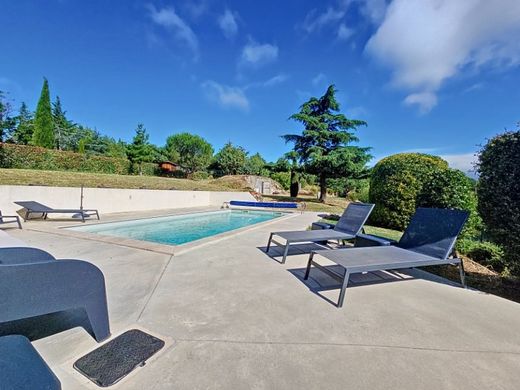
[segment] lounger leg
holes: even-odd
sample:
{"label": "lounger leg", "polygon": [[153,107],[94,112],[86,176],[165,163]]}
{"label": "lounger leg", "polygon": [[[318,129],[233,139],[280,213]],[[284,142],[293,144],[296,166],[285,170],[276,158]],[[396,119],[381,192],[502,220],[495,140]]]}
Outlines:
{"label": "lounger leg", "polygon": [[314,255],[314,252],[310,252],[312,253],[310,254],[307,266],[306,271],[304,278],[304,280],[308,280],[309,277],[312,264]]}
{"label": "lounger leg", "polygon": [[24,222],[26,222],[28,219],[29,215],[29,211],[27,210],[26,210],[24,218]]}
{"label": "lounger leg", "polygon": [[284,264],[286,260],[286,258],[288,254],[290,244],[289,241],[287,241],[285,247],[283,256],[282,261],[281,263]]}
{"label": "lounger leg", "polygon": [[465,278],[465,274],[464,267],[462,259],[461,259],[459,264],[459,268],[461,283],[464,288],[466,288]]}
{"label": "lounger leg", "polygon": [[337,307],[340,308],[343,306],[344,299],[345,297],[346,291],[348,284],[350,275],[347,269],[345,272],[345,273],[342,286],[341,289],[338,302]]}
{"label": "lounger leg", "polygon": [[96,341],[100,342],[104,340],[110,336],[110,330],[108,314],[106,304],[102,300],[100,295],[99,302],[88,304],[85,308],[91,327],[93,333]]}
{"label": "lounger leg", "polygon": [[271,233],[269,237],[268,244],[267,243],[266,253],[268,253],[270,249],[271,242],[273,235],[273,233]]}
{"label": "lounger leg", "polygon": [[97,220],[100,220],[99,213],[97,209],[96,212]]}
{"label": "lounger leg", "polygon": [[22,224],[21,226],[20,218],[18,217],[16,217],[16,219],[19,229],[22,229]]}

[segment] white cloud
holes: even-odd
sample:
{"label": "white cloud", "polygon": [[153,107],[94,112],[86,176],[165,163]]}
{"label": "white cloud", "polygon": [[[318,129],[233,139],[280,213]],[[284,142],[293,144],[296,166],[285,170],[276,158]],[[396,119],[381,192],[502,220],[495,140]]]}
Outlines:
{"label": "white cloud", "polygon": [[420,0],[394,0],[387,8],[382,22],[377,31],[370,39],[366,47],[367,52],[393,69],[393,84],[412,93],[404,101],[408,104],[417,104],[424,110],[431,109],[436,103],[434,96],[445,81],[455,76],[466,68],[471,67],[478,71],[483,65],[505,67],[520,64],[520,0]]}
{"label": "white cloud", "polygon": [[464,154],[441,155],[439,156],[448,162],[450,167],[456,169],[458,169],[470,176],[475,176],[475,170],[474,165],[478,159],[474,153],[466,153]]}
{"label": "white cloud", "polygon": [[198,39],[191,27],[178,15],[173,7],[166,7],[162,9],[157,9],[152,5],[148,5],[149,16],[155,24],[167,29],[172,32],[175,38],[190,48],[194,53],[196,58],[198,55]]}
{"label": "white cloud", "polygon": [[354,34],[354,30],[350,28],[349,28],[343,23],[341,23],[338,29],[337,34],[337,38],[340,40],[347,40]]}
{"label": "white cloud", "polygon": [[243,88],[227,86],[210,80],[208,80],[201,85],[209,99],[215,101],[224,108],[236,108],[245,111],[249,111],[250,104],[248,99],[244,92]]}
{"label": "white cloud", "polygon": [[226,37],[227,38],[231,38],[237,34],[238,30],[238,23],[237,25],[236,17],[234,13],[227,8],[224,13],[218,19],[218,24],[221,29]]}
{"label": "white cloud", "polygon": [[414,105],[418,106],[421,113],[424,114],[430,112],[432,108],[437,105],[437,98],[436,94],[429,92],[423,92],[419,93],[414,93],[407,96],[404,100],[404,104],[410,106]]}
{"label": "white cloud", "polygon": [[269,87],[282,83],[288,79],[288,76],[284,74],[278,74],[265,81],[261,84],[264,87]]}
{"label": "white cloud", "polygon": [[317,9],[313,9],[307,14],[303,23],[303,29],[309,34],[319,30],[327,26],[334,25],[343,19],[346,14],[350,1],[345,0],[341,0],[334,6],[330,6],[324,11],[320,13]]}
{"label": "white cloud", "polygon": [[259,44],[253,41],[251,41],[243,48],[241,56],[241,63],[253,65],[261,65],[266,64],[272,62],[276,60],[278,56],[278,47],[275,45],[264,43],[266,44]]}
{"label": "white cloud", "polygon": [[326,75],[320,72],[316,76],[312,78],[311,83],[315,86],[322,84],[326,81]]}

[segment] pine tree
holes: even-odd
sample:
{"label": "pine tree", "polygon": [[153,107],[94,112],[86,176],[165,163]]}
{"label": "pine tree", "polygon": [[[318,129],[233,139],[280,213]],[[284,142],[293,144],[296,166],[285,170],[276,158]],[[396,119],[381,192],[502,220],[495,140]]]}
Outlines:
{"label": "pine tree", "polygon": [[335,97],[336,91],[334,85],[330,85],[324,95],[319,98],[313,97],[302,105],[298,113],[294,114],[289,118],[304,124],[304,129],[301,135],[292,134],[283,136],[286,142],[294,142],[294,149],[304,166],[305,171],[312,174],[318,175],[320,187],[320,201],[325,203],[327,194],[327,179],[341,177],[353,179],[365,177],[367,173],[366,165],[371,157],[368,153],[370,149],[349,145],[358,140],[353,132],[360,126],[366,125],[365,121],[346,118],[343,114],[339,113],[340,107]]}
{"label": "pine tree", "polygon": [[36,111],[34,121],[33,144],[37,146],[48,148],[53,148],[55,145],[54,129],[48,81],[44,77],[44,81],[40,97]]}
{"label": "pine tree", "polygon": [[131,144],[129,144],[127,152],[128,158],[132,164],[137,164],[138,170],[139,175],[142,175],[142,163],[145,162],[152,161],[154,154],[153,148],[149,142],[149,136],[143,124],[138,124],[138,125],[135,131],[136,133]]}
{"label": "pine tree", "polygon": [[15,119],[11,115],[12,110],[11,109],[11,105],[10,101],[6,97],[3,91],[0,91],[0,142],[7,140],[9,140],[11,136],[15,126]]}
{"label": "pine tree", "polygon": [[71,144],[72,139],[77,126],[66,118],[66,111],[63,110],[59,96],[56,96],[56,100],[52,105],[52,114],[54,129],[56,148],[60,150],[70,150],[74,148]]}
{"label": "pine tree", "polygon": [[18,144],[28,145],[32,141],[34,124],[33,121],[33,115],[27,106],[25,102],[22,102],[19,110],[19,114],[16,119],[17,126],[13,133],[12,137],[14,142]]}

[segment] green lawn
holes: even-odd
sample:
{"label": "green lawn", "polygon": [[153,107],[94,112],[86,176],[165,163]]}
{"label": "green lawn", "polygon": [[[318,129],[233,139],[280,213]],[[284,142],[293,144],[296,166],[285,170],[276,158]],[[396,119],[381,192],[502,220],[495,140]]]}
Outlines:
{"label": "green lawn", "polygon": [[[81,172],[61,171],[29,170],[25,169],[0,169],[0,184],[5,185],[37,185],[50,186],[79,187],[82,185],[86,187],[101,188],[157,189],[158,190],[197,190],[220,191],[237,191],[242,189],[234,187],[233,183],[224,182],[219,180],[203,180],[199,181],[184,179],[149,176],[140,176],[90,173]],[[244,188],[241,190],[248,190]]]}

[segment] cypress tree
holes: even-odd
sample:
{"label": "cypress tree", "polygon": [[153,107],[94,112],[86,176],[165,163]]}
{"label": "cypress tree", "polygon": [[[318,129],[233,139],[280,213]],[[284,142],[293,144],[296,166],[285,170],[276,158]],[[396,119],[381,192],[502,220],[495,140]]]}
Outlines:
{"label": "cypress tree", "polygon": [[47,79],[44,78],[44,81],[39,101],[38,102],[34,120],[33,145],[49,148],[53,148],[55,144],[54,129],[51,104],[49,89]]}

